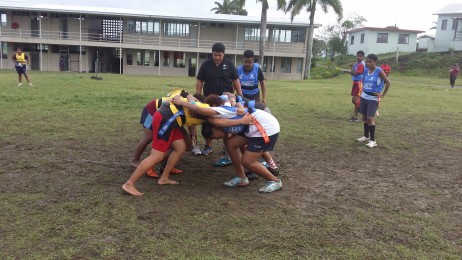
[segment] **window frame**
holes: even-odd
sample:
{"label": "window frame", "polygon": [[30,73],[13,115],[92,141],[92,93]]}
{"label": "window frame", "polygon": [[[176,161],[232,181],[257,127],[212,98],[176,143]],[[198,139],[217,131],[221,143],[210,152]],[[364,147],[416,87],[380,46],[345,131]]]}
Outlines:
{"label": "window frame", "polygon": [[376,43],[388,43],[388,33],[377,33],[377,38]]}

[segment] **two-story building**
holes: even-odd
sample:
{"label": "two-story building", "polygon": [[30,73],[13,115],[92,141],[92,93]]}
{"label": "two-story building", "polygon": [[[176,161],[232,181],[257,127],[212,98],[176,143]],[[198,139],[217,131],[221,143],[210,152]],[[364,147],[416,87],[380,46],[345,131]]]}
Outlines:
{"label": "two-story building", "polygon": [[[15,52],[16,48],[21,47],[31,58],[32,69],[47,71],[64,71],[91,72],[95,71],[113,73],[182,76],[195,76],[201,63],[211,55],[211,46],[216,42],[222,42],[226,47],[226,57],[238,65],[242,64],[242,55],[245,49],[253,49],[258,55],[260,31],[260,17],[253,17],[212,14],[200,17],[184,16],[158,11],[40,4],[34,5],[27,5],[16,2],[0,2],[0,38],[1,44],[0,69],[13,68],[11,57]],[[302,79],[307,46],[308,19],[291,21],[287,18],[268,18],[264,60],[260,61],[268,79]]]}
{"label": "two-story building", "polygon": [[430,52],[443,52],[447,51],[452,48],[457,51],[462,51],[462,3],[454,3],[447,5],[438,11],[433,15],[438,15],[435,37],[432,44],[432,48],[427,49]]}
{"label": "two-story building", "polygon": [[367,54],[375,53],[376,55],[393,52],[415,52],[417,47],[417,34],[421,33],[424,31],[399,29],[395,27],[380,28],[372,27],[364,27],[348,31],[349,39],[347,45],[347,53],[350,55],[356,55],[357,51],[362,50]]}

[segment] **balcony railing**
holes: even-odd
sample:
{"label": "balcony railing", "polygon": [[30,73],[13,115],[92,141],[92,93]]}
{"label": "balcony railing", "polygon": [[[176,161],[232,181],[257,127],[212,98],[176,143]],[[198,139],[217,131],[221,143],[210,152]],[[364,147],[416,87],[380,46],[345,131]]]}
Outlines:
{"label": "balcony railing", "polygon": [[[94,42],[105,43],[138,45],[140,49],[155,46],[161,46],[181,48],[202,48],[209,49],[217,41],[209,40],[201,40],[184,38],[170,37],[163,37],[152,35],[125,34],[121,37],[118,35],[105,35],[97,33],[83,33],[73,32],[51,31],[26,30],[22,29],[2,29],[0,32],[0,37],[9,37],[23,39],[40,39],[43,43],[43,40],[81,41],[85,44],[90,44],[87,42]],[[292,43],[266,42],[265,47],[265,51],[283,53],[305,53],[307,47],[302,43]],[[259,42],[247,41],[241,42],[223,41],[222,43],[226,46],[227,50],[244,50],[248,49],[259,50]],[[119,46],[123,48],[125,46]]]}

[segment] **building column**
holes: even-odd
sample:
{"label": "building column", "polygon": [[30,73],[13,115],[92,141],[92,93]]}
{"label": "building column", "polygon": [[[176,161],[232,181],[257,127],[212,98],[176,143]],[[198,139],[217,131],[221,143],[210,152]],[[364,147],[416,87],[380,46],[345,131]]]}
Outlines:
{"label": "building column", "polygon": [[82,39],[82,16],[80,13],[79,24],[79,43],[80,41],[79,50],[79,73],[82,73],[82,47],[81,43]]}
{"label": "building column", "polygon": [[39,50],[40,56],[40,61],[39,70],[42,71],[43,69],[43,56],[42,47],[43,49],[42,40],[42,32],[41,28],[42,22],[42,15],[40,11],[38,16],[39,22],[39,31],[40,45],[39,43],[40,52]]}

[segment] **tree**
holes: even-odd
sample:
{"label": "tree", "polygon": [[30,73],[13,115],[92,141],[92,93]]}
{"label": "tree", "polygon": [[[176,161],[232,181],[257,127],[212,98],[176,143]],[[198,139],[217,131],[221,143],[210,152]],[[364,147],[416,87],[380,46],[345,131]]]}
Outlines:
{"label": "tree", "polygon": [[215,2],[216,5],[218,5],[210,10],[211,11],[215,11],[215,14],[234,14],[235,8],[236,5],[234,1],[228,0],[223,0],[223,3]]}
{"label": "tree", "polygon": [[307,39],[306,62],[304,73],[304,79],[309,79],[310,75],[310,71],[312,54],[313,43],[314,29],[314,19],[316,12],[316,8],[318,4],[319,4],[324,13],[327,13],[329,7],[331,7],[334,11],[337,16],[337,20],[340,21],[343,16],[343,8],[340,0],[290,0],[285,10],[286,12],[291,11],[291,20],[293,21],[294,17],[299,14],[303,8],[306,8],[306,11],[310,13],[309,17],[309,21],[310,21]]}
{"label": "tree", "polygon": [[313,38],[313,47],[312,49],[313,57],[319,58],[323,58],[327,53],[327,48],[328,50],[327,44],[323,39]]}

